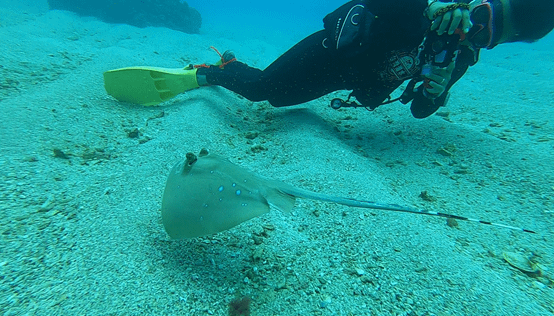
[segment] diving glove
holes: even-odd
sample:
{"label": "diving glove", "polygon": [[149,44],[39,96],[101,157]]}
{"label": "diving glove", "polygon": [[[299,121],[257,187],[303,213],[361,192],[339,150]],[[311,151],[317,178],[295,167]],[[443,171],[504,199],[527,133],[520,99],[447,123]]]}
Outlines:
{"label": "diving glove", "polygon": [[455,67],[455,62],[451,62],[447,67],[441,67],[433,65],[428,66],[428,68],[422,71],[422,75],[425,79],[424,89],[423,93],[427,98],[434,99],[442,95],[446,90],[451,79],[452,74]]}
{"label": "diving glove", "polygon": [[431,1],[426,11],[426,16],[433,22],[430,29],[431,31],[436,30],[439,35],[447,32],[450,36],[454,33],[457,28],[461,28],[464,33],[468,33],[472,25],[469,9],[461,6],[455,2],[445,2],[434,0],[436,1]]}

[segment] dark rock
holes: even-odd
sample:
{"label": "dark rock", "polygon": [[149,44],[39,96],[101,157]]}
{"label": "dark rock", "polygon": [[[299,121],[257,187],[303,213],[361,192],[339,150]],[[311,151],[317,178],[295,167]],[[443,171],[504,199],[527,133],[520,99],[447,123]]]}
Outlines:
{"label": "dark rock", "polygon": [[134,128],[133,130],[128,131],[127,136],[130,138],[137,138],[141,136],[141,133],[139,129],[138,128]]}
{"label": "dark rock", "polygon": [[55,148],[54,147],[53,152],[54,157],[64,159],[70,159],[68,155],[68,154],[59,149]]}
{"label": "dark rock", "polygon": [[165,27],[188,33],[198,33],[201,26],[202,19],[200,13],[195,9],[189,6],[185,1],[179,0],[121,0],[117,1],[109,0],[48,0],[49,8],[55,10],[68,10],[84,16],[93,16],[110,23],[123,23],[140,27],[154,26]]}

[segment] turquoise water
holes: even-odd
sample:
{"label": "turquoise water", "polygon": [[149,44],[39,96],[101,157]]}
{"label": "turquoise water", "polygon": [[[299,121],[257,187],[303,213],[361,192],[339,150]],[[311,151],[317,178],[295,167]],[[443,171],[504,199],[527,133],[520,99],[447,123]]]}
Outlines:
{"label": "turquoise water", "polygon": [[281,29],[301,29],[307,34],[322,28],[322,19],[325,15],[344,3],[343,1],[337,0],[317,1],[313,0],[299,1],[295,1],[289,0],[276,2],[254,1],[202,1],[196,0],[194,1],[188,1],[189,5],[199,10],[203,15],[205,23],[212,24],[234,25],[247,28],[262,29],[270,30],[274,28]]}

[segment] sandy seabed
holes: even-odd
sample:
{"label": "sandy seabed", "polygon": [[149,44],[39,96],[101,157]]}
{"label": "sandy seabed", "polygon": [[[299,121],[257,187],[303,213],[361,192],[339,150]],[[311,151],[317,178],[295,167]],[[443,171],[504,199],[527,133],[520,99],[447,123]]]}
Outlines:
{"label": "sandy seabed", "polygon": [[[230,300],[250,296],[252,315],[552,315],[554,311],[554,215],[553,211],[554,81],[553,36],[532,45],[509,45],[482,53],[481,60],[454,88],[448,106],[426,120],[412,119],[406,106],[397,103],[383,106],[371,113],[363,109],[331,110],[328,101],[347,92],[337,93],[300,106],[276,109],[264,102],[253,103],[219,87],[196,89],[155,108],[120,104],[105,94],[101,75],[105,70],[134,65],[176,67],[218,60],[209,46],[233,50],[240,60],[263,68],[297,41],[278,31],[261,36],[238,30],[226,32],[208,29],[201,35],[189,35],[161,28],[141,29],[123,25],[112,25],[58,11],[36,14],[0,9],[0,107],[2,114],[0,129],[0,310],[7,315],[227,315]],[[260,175],[318,192],[418,207],[535,229],[536,235],[460,221],[457,228],[448,227],[444,219],[407,214],[362,210],[302,199],[290,215],[273,211],[215,236],[178,241],[169,240],[161,224],[160,207],[165,181],[170,168],[188,152],[197,152],[204,147]],[[541,271],[541,276],[528,276],[502,259],[505,251],[531,259]]]}

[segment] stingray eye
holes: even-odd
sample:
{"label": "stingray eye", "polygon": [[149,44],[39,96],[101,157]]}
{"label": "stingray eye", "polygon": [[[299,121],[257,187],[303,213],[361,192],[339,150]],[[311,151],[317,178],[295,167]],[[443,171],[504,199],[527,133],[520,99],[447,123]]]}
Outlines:
{"label": "stingray eye", "polygon": [[197,160],[197,156],[194,154],[189,152],[189,153],[186,154],[186,165],[190,166],[196,162]]}
{"label": "stingray eye", "polygon": [[200,157],[203,157],[208,155],[209,153],[207,149],[206,148],[202,148],[199,154]]}

